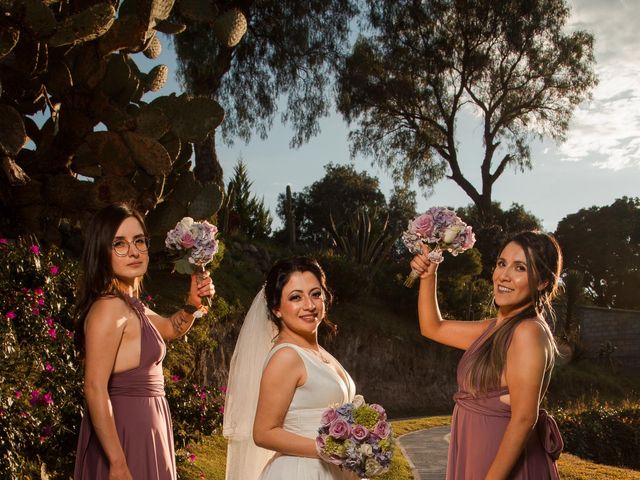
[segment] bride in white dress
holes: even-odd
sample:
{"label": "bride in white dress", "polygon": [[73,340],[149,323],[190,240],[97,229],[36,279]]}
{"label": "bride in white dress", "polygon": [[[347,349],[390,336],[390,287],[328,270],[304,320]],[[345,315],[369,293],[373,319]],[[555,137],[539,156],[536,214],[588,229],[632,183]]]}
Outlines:
{"label": "bride in white dress", "polygon": [[356,480],[357,476],[319,458],[315,444],[322,413],[328,406],[352,401],[355,394],[355,383],[338,361],[317,343],[318,328],[323,322],[334,332],[336,327],[326,318],[326,309],[331,300],[323,271],[315,261],[304,256],[277,262],[268,274],[265,286],[257,295],[246,317],[232,358],[226,399],[223,434],[229,439],[226,480]]}

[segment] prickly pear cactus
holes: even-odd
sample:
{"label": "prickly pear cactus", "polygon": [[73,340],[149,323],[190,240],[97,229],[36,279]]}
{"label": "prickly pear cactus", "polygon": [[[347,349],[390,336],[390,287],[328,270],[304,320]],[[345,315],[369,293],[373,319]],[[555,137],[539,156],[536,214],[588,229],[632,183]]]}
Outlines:
{"label": "prickly pear cactus", "polygon": [[240,9],[234,8],[225,12],[217,18],[213,25],[213,30],[219,41],[228,47],[233,47],[237,45],[247,31],[247,22],[243,13]]}
{"label": "prickly pear cactus", "polygon": [[[161,235],[183,215],[206,219],[216,213],[222,202],[221,186],[196,180],[191,170],[192,144],[208,137],[222,121],[225,112],[212,99],[173,94],[145,102],[145,93],[161,91],[167,80],[170,68],[158,64],[145,75],[133,59],[138,52],[153,60],[160,56],[162,48],[157,32],[177,34],[187,26],[169,20],[175,0],[77,0],[60,4],[59,0],[0,0],[0,231],[5,235],[34,234],[41,239],[59,243],[64,239],[58,225],[67,225],[65,232],[80,227],[92,212],[113,201],[131,201],[149,215],[152,234]],[[217,11],[211,4],[207,14],[211,23],[217,19]],[[31,117],[37,112],[44,112],[45,122],[36,123]],[[232,37],[235,31],[227,19],[223,24]],[[203,4],[191,1],[191,8],[203,12]]]}

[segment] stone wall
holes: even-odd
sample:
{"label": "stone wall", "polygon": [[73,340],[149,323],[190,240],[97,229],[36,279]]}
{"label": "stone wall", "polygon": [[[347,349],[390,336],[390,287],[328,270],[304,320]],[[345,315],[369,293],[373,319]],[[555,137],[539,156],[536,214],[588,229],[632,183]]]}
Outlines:
{"label": "stone wall", "polygon": [[616,348],[611,357],[619,367],[636,370],[640,370],[640,311],[632,310],[611,309],[596,307],[579,307],[578,316],[580,320],[581,329],[580,334],[582,343],[588,356],[592,358],[598,358],[604,345],[609,342]]}

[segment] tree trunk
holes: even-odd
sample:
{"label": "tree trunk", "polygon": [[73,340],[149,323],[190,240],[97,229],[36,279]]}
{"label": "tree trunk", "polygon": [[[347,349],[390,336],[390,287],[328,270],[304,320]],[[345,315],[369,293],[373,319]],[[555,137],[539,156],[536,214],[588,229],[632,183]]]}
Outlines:
{"label": "tree trunk", "polygon": [[203,183],[210,182],[214,182],[218,185],[223,185],[223,171],[217,157],[215,141],[215,130],[207,138],[204,143],[194,144],[195,160],[194,174],[196,179]]}

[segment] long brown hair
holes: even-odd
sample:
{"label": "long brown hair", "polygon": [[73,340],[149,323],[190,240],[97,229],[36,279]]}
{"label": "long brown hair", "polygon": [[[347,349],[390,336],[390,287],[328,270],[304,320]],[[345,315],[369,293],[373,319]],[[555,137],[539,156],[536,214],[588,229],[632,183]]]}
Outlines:
{"label": "long brown hair", "polygon": [[[265,286],[265,294],[270,318],[276,325],[279,332],[282,328],[282,320],[273,314],[273,309],[279,307],[281,302],[283,288],[287,283],[294,272],[310,272],[316,277],[321,286],[323,292],[325,304],[325,313],[331,304],[333,297],[327,286],[326,277],[325,273],[317,261],[308,257],[299,256],[287,259],[279,260],[273,265],[268,274]],[[329,320],[326,314],[322,322],[330,331],[331,335],[335,334],[337,330],[337,326]]]}
{"label": "long brown hair", "polygon": [[85,231],[85,239],[80,263],[82,272],[78,284],[78,294],[75,305],[75,333],[74,337],[77,350],[82,354],[84,353],[84,328],[85,320],[91,306],[98,298],[109,295],[123,297],[122,291],[118,287],[118,281],[113,272],[111,259],[113,238],[123,221],[130,217],[137,218],[146,236],[147,232],[142,215],[128,204],[118,203],[107,206],[96,213],[89,223]]}
{"label": "long brown hair", "polygon": [[547,334],[548,347],[554,354],[546,370],[552,369],[557,348],[549,323],[555,323],[555,316],[551,303],[557,294],[560,275],[562,268],[562,253],[557,241],[550,235],[535,231],[526,231],[516,235],[504,243],[500,252],[511,242],[518,244],[523,249],[527,263],[528,283],[531,294],[531,304],[522,311],[506,319],[476,351],[466,376],[466,387],[472,394],[483,394],[500,385],[500,377],[505,367],[508,345],[514,330],[522,321],[536,317],[541,319]]}

